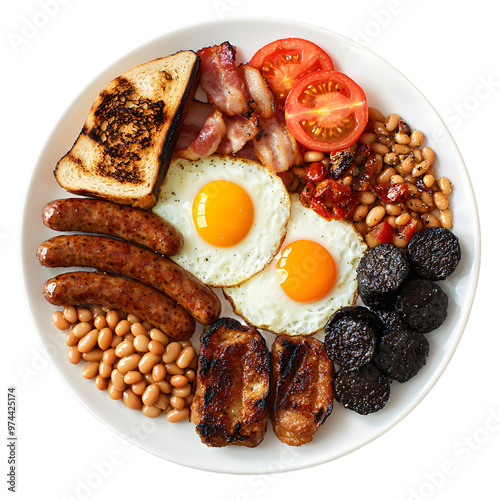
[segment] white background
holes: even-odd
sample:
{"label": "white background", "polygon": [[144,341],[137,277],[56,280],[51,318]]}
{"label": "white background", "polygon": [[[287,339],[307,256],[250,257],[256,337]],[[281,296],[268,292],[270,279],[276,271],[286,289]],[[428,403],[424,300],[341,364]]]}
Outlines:
{"label": "white background", "polygon": [[[11,1],[3,3],[1,21],[2,76],[0,80],[2,105],[0,114],[2,206],[0,225],[1,279],[2,412],[6,423],[7,386],[17,386],[18,464],[17,497],[55,499],[161,497],[201,496],[206,499],[303,498],[321,494],[333,498],[413,499],[498,498],[500,487],[500,377],[499,373],[500,333],[495,309],[499,274],[497,262],[499,137],[500,71],[498,60],[500,37],[497,19],[486,0],[471,2],[416,0],[380,0],[292,2],[271,2],[267,0],[114,1],[42,0]],[[322,26],[360,42],[394,65],[423,92],[447,123],[463,155],[477,197],[482,229],[481,275],[474,304],[465,333],[448,368],[427,397],[403,421],[377,440],[341,459],[302,471],[263,476],[227,475],[198,471],[166,462],[128,443],[102,424],[83,408],[57,375],[39,341],[24,301],[19,260],[20,219],[26,188],[43,145],[65,109],[93,78],[129,51],[173,29],[213,19],[246,17],[258,15],[297,20]],[[7,490],[7,448],[1,445],[1,497]],[[39,26],[28,30],[27,25],[36,21]]]}

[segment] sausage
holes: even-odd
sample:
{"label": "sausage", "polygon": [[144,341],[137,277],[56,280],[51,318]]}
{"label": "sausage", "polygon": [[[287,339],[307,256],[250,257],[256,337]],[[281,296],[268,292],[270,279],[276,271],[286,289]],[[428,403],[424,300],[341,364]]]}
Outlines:
{"label": "sausage", "polygon": [[118,237],[147,247],[154,251],[166,256],[175,254],[182,248],[183,242],[182,236],[175,227],[152,212],[121,205],[107,201],[88,198],[68,198],[51,201],[42,209],[42,219],[44,224],[51,229],[59,231],[77,231],[104,234]]}
{"label": "sausage", "polygon": [[177,302],[185,309],[199,322],[206,325],[211,324],[219,317],[221,309],[220,300],[212,290],[174,262],[149,250],[127,242],[107,237],[91,235],[59,235],[44,242],[38,247],[37,256],[41,264],[46,267],[92,267],[104,271],[129,277],[156,288],[170,297]]}
{"label": "sausage", "polygon": [[46,300],[56,306],[87,304],[93,304],[106,305],[112,308],[134,314],[158,328],[175,340],[187,340],[194,332],[196,324],[191,316],[180,306],[171,299],[159,291],[145,284],[126,278],[99,272],[91,272],[80,271],[61,274],[46,281],[43,287],[43,294]]}

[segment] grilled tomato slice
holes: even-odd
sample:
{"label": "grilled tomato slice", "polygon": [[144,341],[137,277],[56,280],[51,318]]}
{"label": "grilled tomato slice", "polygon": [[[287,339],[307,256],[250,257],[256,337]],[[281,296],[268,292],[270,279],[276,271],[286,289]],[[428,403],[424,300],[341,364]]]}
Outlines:
{"label": "grilled tomato slice", "polygon": [[287,38],[277,40],[266,45],[257,51],[250,61],[250,65],[259,69],[271,88],[278,100],[284,101],[290,90],[301,77],[313,71],[334,69],[333,63],[329,55],[317,45],[307,40],[300,38]]}
{"label": "grilled tomato slice", "polygon": [[285,105],[286,124],[296,140],[306,147],[312,150],[326,152],[333,152],[347,148],[356,142],[366,126],[368,119],[368,107],[365,94],[360,86],[345,74],[335,71],[315,71],[301,78],[294,86],[288,95]]}

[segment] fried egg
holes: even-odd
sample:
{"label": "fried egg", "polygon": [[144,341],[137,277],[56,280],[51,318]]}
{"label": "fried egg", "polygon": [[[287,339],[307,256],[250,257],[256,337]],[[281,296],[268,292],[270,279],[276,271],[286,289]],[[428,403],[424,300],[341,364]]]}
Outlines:
{"label": "fried egg", "polygon": [[357,289],[356,268],[367,247],[362,238],[348,221],[324,220],[312,210],[303,206],[297,195],[292,195],[291,200],[292,208],[286,237],[280,250],[271,263],[262,271],[247,281],[237,286],[224,289],[224,293],[233,306],[234,311],[251,325],[279,334],[294,335],[310,335],[322,329],[333,312],[343,306],[352,305],[357,299]]}
{"label": "fried egg", "polygon": [[171,161],[157,204],[153,209],[156,214],[172,223],[183,234],[184,244],[180,252],[170,258],[204,283],[215,287],[232,286],[241,283],[263,269],[276,255],[285,236],[291,209],[290,197],[281,179],[257,162],[241,158],[214,155],[193,161],[178,158]]}

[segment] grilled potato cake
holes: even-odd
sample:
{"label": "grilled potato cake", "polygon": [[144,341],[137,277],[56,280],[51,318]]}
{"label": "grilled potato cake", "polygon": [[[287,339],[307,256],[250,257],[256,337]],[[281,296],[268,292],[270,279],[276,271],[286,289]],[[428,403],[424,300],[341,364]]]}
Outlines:
{"label": "grilled potato cake", "polygon": [[267,425],[267,403],[270,390],[270,355],[264,339],[255,328],[241,325],[238,321],[227,318],[221,318],[205,331],[201,338],[196,383],[196,391],[191,408],[191,420],[196,426],[196,430],[204,444],[211,447],[223,447],[229,445],[252,447],[259,445],[264,437]]}
{"label": "grilled potato cake", "polygon": [[274,390],[271,417],[274,432],[278,439],[287,445],[299,446],[311,441],[319,428],[331,413],[334,399],[333,388],[333,377],[334,369],[332,361],[328,358],[324,344],[316,338],[303,336],[278,336],[274,342],[271,350],[272,384]]}

